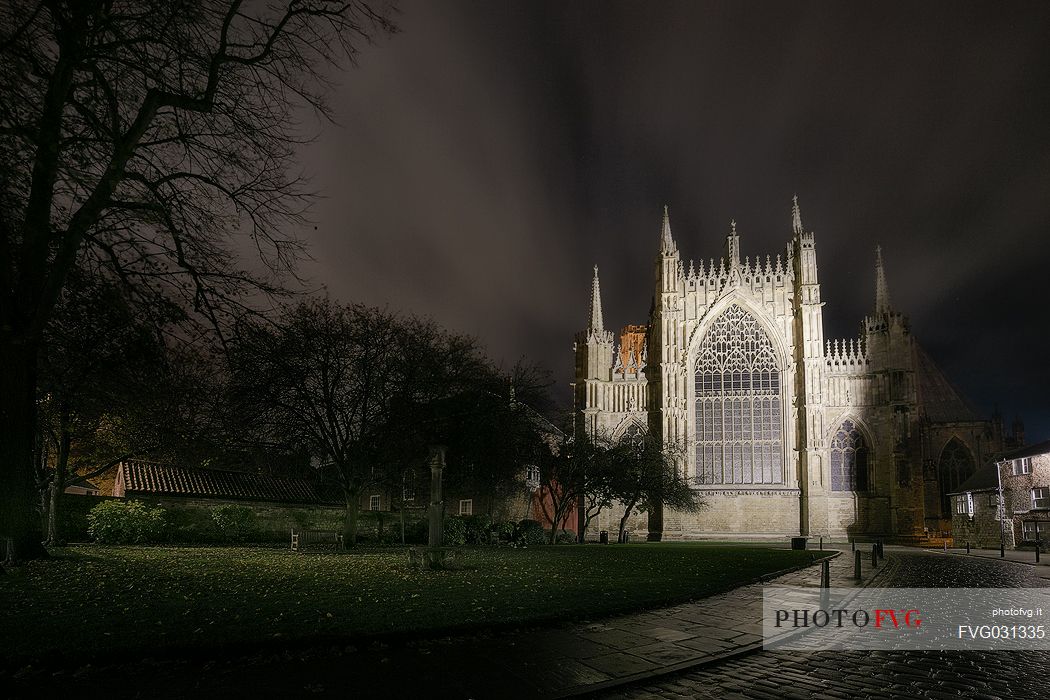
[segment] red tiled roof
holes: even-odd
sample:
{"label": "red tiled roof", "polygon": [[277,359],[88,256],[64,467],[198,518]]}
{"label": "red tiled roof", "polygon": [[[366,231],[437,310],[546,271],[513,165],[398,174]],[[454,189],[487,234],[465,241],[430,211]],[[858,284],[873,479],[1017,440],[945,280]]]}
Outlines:
{"label": "red tiled roof", "polygon": [[123,481],[124,495],[161,495],[266,501],[285,503],[331,504],[340,502],[333,489],[319,487],[305,479],[269,477],[250,473],[187,468],[140,461],[129,461],[121,464],[118,479]]}

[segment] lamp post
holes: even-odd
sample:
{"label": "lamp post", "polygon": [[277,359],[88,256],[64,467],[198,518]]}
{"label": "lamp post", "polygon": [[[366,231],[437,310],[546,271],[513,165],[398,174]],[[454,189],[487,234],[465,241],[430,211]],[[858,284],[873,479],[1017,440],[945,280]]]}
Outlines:
{"label": "lamp post", "polygon": [[1003,495],[1003,491],[1001,473],[1002,462],[995,462],[998,485],[998,511],[1000,526],[1000,557],[1005,559],[1005,505]]}

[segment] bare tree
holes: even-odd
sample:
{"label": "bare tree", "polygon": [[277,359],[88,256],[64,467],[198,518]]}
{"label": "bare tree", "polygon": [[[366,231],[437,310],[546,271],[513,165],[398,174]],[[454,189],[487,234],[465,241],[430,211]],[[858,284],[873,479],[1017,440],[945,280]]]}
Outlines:
{"label": "bare tree", "polygon": [[253,420],[276,436],[304,445],[309,453],[334,467],[346,501],[345,541],[355,542],[361,492],[366,486],[387,481],[391,461],[401,460],[410,465],[412,444],[424,451],[430,435],[452,416],[433,407],[446,407],[452,398],[461,395],[485,366],[474,339],[444,332],[431,322],[361,305],[339,305],[326,298],[305,300],[287,311],[278,325],[249,325],[232,345],[233,375],[236,396],[253,410]]}
{"label": "bare tree", "polygon": [[[146,305],[158,294],[180,299],[191,311],[217,327],[226,312],[241,305],[244,292],[277,292],[277,275],[289,268],[301,244],[292,234],[310,195],[291,166],[300,134],[295,116],[304,104],[326,115],[324,72],[342,57],[354,58],[357,43],[392,29],[389,10],[358,0],[294,0],[246,3],[238,0],[43,0],[4,3],[0,9],[0,156],[5,164],[0,179],[0,367],[0,494],[0,535],[11,538],[10,558],[46,556],[34,510],[33,453],[37,346],[74,264],[103,269]],[[236,236],[248,236],[266,264],[266,274],[247,275],[233,263],[232,243]]]}

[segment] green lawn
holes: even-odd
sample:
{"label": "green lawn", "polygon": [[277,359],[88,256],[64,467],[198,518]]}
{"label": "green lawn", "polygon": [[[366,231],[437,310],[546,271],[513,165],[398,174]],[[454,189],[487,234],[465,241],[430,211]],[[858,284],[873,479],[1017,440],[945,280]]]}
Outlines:
{"label": "green lawn", "polygon": [[462,570],[433,572],[408,569],[405,550],[367,550],[351,553],[295,554],[285,550],[257,548],[73,546],[56,550],[51,561],[29,563],[0,578],[0,654],[9,665],[37,656],[58,654],[78,658],[125,652],[138,654],[161,647],[203,647],[315,636],[336,638],[452,628],[464,629],[538,621],[588,618],[707,596],[779,570],[811,562],[818,553],[740,546],[665,543],[661,544],[561,546],[520,549],[465,549]]}

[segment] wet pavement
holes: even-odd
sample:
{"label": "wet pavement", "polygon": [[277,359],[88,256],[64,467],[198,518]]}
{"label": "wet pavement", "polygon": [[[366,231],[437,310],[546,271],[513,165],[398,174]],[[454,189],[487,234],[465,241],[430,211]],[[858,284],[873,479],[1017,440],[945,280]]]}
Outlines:
{"label": "wet pavement", "polygon": [[[1050,651],[959,651],[949,652],[885,651],[800,653],[757,651],[715,665],[596,695],[600,697],[639,700],[649,698],[821,698],[953,698],[1050,698]],[[990,559],[956,556],[935,552],[896,551],[894,555],[897,565],[876,585],[890,587],[1047,587],[1050,583],[1039,568]]]}

